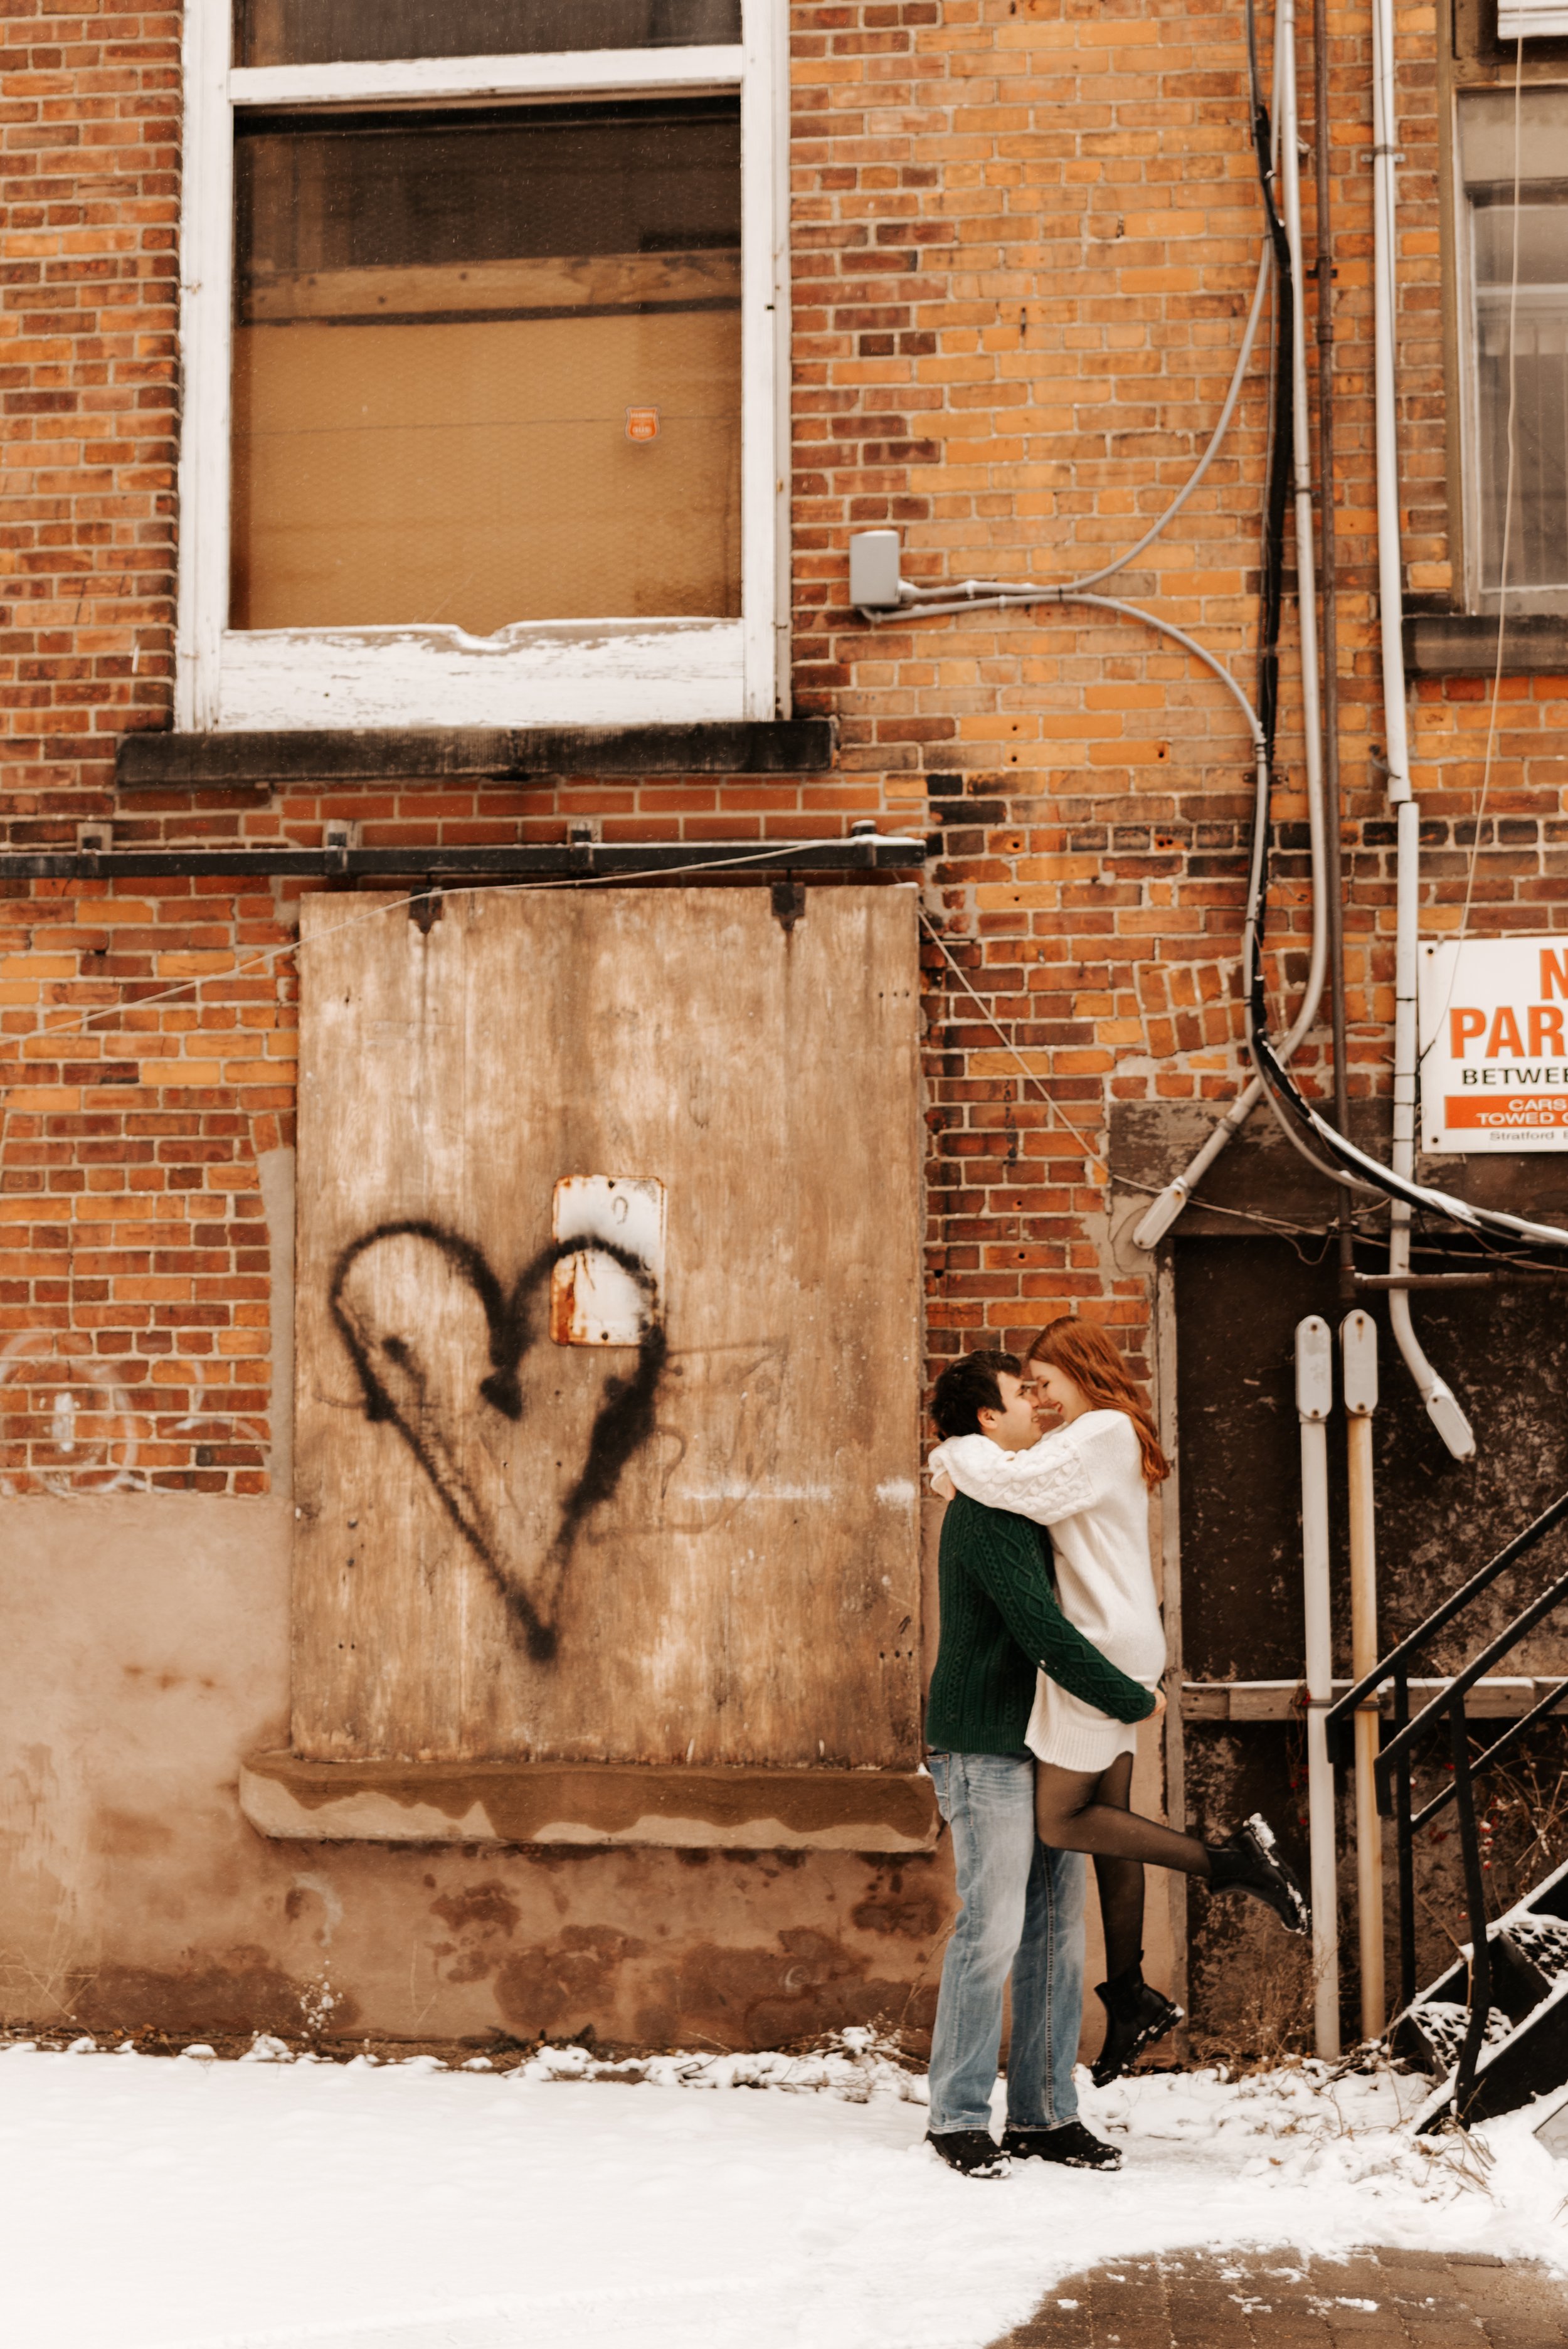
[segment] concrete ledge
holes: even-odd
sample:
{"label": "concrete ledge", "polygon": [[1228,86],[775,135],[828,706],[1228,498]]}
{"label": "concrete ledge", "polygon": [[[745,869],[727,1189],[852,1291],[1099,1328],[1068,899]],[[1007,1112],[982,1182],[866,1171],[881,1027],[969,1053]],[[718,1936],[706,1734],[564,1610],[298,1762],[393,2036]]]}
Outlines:
{"label": "concrete ledge", "polygon": [[539,775],[678,774],[768,775],[828,772],[834,763],[835,726],[828,718],[596,729],[418,728],[191,734],[139,731],[121,737],[117,752],[116,784],[122,790],[217,789],[253,790],[279,783],[316,784],[478,779],[518,781]]}
{"label": "concrete ledge", "polygon": [[932,1781],[923,1773],[780,1768],[650,1766],[614,1764],[490,1762],[315,1762],[284,1751],[252,1754],[240,1767],[239,1791],[242,1814],[262,1835],[285,1840],[535,1845],[643,1846],[762,1850],[797,1848],[914,1853],[934,1847],[941,1826]]}

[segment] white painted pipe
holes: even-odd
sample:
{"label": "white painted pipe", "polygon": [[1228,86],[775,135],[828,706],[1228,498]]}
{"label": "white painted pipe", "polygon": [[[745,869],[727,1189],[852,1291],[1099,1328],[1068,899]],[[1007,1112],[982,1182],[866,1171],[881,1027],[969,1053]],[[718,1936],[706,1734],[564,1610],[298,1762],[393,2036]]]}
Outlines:
{"label": "white painted pipe", "polygon": [[1332,1340],[1327,1323],[1315,1315],[1298,1322],[1295,1334],[1296,1401],[1300,1427],[1310,1855],[1315,2053],[1329,2061],[1340,2055],[1336,1809],[1335,1776],[1326,1748],[1326,1713],[1333,1702],[1328,1500],[1327,1421],[1332,1405]]}
{"label": "white painted pipe", "polygon": [[[1377,1401],[1377,1327],[1370,1315],[1357,1309],[1342,1322],[1343,1390],[1347,1420],[1348,1515],[1352,1615],[1352,1678],[1357,1682],[1371,1673],[1378,1663],[1374,1474],[1372,1424]],[[1377,1809],[1375,1775],[1381,1737],[1379,1708],[1375,1697],[1357,1708],[1355,1718],[1355,1776],[1361,2034],[1364,2041],[1380,2040],[1386,2027],[1382,1821]]]}
{"label": "white painted pipe", "polygon": [[[1397,823],[1396,990],[1392,1170],[1408,1180],[1414,1173],[1416,1092],[1418,1052],[1417,992],[1419,884],[1419,810],[1411,794],[1403,636],[1403,595],[1396,393],[1397,118],[1393,0],[1373,0],[1375,430],[1380,630],[1387,788]],[[1475,1455],[1474,1433],[1458,1400],[1427,1357],[1414,1330],[1408,1291],[1389,1291],[1390,1323],[1397,1344],[1437,1431],[1453,1457],[1463,1460]],[[1391,1206],[1388,1268],[1396,1276],[1409,1269],[1410,1208],[1397,1201]]]}

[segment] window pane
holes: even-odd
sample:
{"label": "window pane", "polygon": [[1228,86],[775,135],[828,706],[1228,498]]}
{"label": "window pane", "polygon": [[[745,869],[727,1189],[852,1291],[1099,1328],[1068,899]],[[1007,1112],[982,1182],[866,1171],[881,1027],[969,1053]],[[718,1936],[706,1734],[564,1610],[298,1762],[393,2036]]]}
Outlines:
{"label": "window pane", "polygon": [[232,618],[236,628],[439,624],[482,636],[535,619],[736,615],[739,608],[740,363],[738,107],[729,98],[447,113],[252,118],[238,135]]}
{"label": "window pane", "polygon": [[739,43],[741,0],[235,0],[234,55],[246,67],[438,57]]}
{"label": "window pane", "polygon": [[[1507,585],[1511,587],[1558,588],[1568,586],[1568,202],[1482,202],[1472,205],[1471,221],[1475,277],[1478,419],[1481,457],[1481,585],[1493,594],[1503,585],[1504,524],[1507,511]],[[1511,337],[1512,497],[1508,489]]]}

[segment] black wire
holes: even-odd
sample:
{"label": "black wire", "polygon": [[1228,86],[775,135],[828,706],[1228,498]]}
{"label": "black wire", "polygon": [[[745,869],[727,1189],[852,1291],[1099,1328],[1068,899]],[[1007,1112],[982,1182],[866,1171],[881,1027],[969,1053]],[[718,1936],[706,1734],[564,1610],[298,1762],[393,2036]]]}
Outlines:
{"label": "black wire", "polygon": [[1517,1229],[1521,1219],[1457,1202],[1449,1208],[1432,1191],[1388,1170],[1357,1149],[1313,1107],[1276,1054],[1270,1039],[1262,950],[1272,834],[1270,808],[1278,713],[1278,652],[1284,561],[1284,532],[1292,483],[1294,325],[1290,252],[1274,196],[1269,116],[1263,98],[1257,48],[1254,0],[1245,0],[1252,121],[1261,187],[1274,262],[1275,367],[1261,603],[1258,709],[1267,753],[1255,822],[1249,892],[1250,968],[1243,973],[1243,992],[1251,1055],[1286,1133],[1307,1160],[1336,1183],[1350,1174],[1356,1185],[1456,1226],[1483,1247],[1490,1239],[1509,1249],[1509,1260],[1522,1265],[1557,1262],[1568,1247],[1568,1228],[1550,1238]]}
{"label": "black wire", "polygon": [[1457,1201],[1449,1206],[1429,1188],[1380,1165],[1336,1132],[1298,1089],[1289,1071],[1279,1061],[1267,1032],[1261,978],[1261,958],[1254,955],[1251,986],[1246,994],[1249,1040],[1255,1068],[1284,1113],[1331,1159],[1392,1199],[1426,1211],[1479,1238],[1494,1236],[1510,1245],[1519,1264],[1543,1263],[1559,1269],[1562,1253],[1568,1250],[1568,1228],[1558,1234],[1553,1226],[1538,1234],[1518,1228],[1522,1219]]}
{"label": "black wire", "polygon": [[1292,483],[1294,417],[1294,317],[1292,265],[1288,240],[1275,200],[1270,116],[1263,97],[1257,54],[1254,0],[1248,0],[1246,16],[1253,133],[1266,222],[1274,256],[1274,397],[1262,573],[1257,706],[1272,774],[1279,711],[1279,645],[1283,615],[1285,534]]}

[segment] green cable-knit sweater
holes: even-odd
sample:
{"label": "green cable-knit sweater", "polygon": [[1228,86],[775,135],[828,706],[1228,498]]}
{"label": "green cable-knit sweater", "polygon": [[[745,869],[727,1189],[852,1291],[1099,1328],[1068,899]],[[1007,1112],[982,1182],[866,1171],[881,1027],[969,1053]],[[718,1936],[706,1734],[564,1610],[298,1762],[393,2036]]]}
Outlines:
{"label": "green cable-knit sweater", "polygon": [[1068,1692],[1119,1722],[1133,1723],[1151,1713],[1156,1701],[1147,1689],[1115,1667],[1062,1613],[1052,1586],[1049,1537],[1032,1520],[956,1495],[949,1502],[942,1529],[939,1556],[940,1645],[927,1707],[926,1743],[931,1750],[1023,1755],[1037,1666]]}

